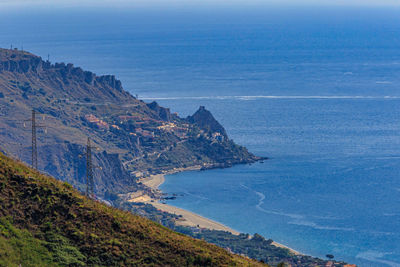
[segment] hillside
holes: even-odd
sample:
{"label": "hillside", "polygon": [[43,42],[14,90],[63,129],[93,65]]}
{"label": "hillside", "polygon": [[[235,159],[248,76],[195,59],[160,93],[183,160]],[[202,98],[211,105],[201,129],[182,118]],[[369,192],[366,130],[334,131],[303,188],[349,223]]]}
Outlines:
{"label": "hillside", "polygon": [[134,179],[152,174],[169,171],[175,168],[186,168],[195,166],[199,168],[230,167],[234,164],[254,162],[260,158],[248,152],[247,149],[234,143],[228,136],[225,130],[203,106],[192,116],[182,118],[156,103],[145,103],[123,90],[121,82],[111,75],[99,76],[69,64],[59,63],[53,64],[25,51],[0,49],[0,141],[7,152],[25,162],[30,163],[31,143],[30,123],[23,121],[30,118],[32,109],[37,110],[40,123],[45,125],[47,133],[42,129],[38,132],[39,169],[46,172],[63,181],[67,181],[82,190],[86,170],[84,158],[79,157],[85,150],[86,141],[89,136],[98,148],[95,152],[94,164],[103,168],[95,174],[95,191],[101,196],[107,191],[115,193],[123,193],[136,190],[137,185]]}
{"label": "hillside", "polygon": [[252,261],[229,253],[225,250],[214,245],[179,234],[147,219],[124,212],[86,198],[73,189],[69,184],[41,174],[19,162],[13,160],[0,153],[0,266],[73,266],[217,266],[263,266],[258,262]]}

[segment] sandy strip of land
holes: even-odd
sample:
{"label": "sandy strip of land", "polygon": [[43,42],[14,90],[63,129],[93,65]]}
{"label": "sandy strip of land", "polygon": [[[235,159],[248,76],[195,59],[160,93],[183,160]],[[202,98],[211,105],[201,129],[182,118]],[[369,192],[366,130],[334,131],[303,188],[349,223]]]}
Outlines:
{"label": "sandy strip of land", "polygon": [[154,189],[158,189],[159,185],[160,186],[163,182],[164,184],[165,178],[163,174],[158,174],[156,175],[152,175],[146,178],[141,179],[141,182],[147,186],[152,188]]}
{"label": "sandy strip of land", "polygon": [[273,240],[272,245],[273,245],[277,247],[288,249],[289,251],[296,255],[303,255],[303,254],[297,251],[282,244],[278,243],[274,241]]}
{"label": "sandy strip of land", "polygon": [[165,204],[157,202],[151,202],[151,204],[158,209],[169,213],[177,215],[181,215],[184,220],[180,220],[176,221],[176,224],[184,226],[187,226],[203,228],[214,230],[226,231],[231,233],[235,235],[239,235],[239,232],[232,229],[222,224],[196,214],[186,210]]}
{"label": "sandy strip of land", "polygon": [[[186,226],[204,228],[214,230],[218,230],[225,231],[229,232],[235,235],[239,235],[239,232],[232,229],[222,224],[189,211],[169,205],[161,203],[157,201],[146,196],[141,201],[152,205],[156,208],[163,211],[173,214],[182,216],[182,220],[178,220],[176,223],[179,225]],[[141,180],[142,183],[151,188],[156,189],[166,180],[164,174],[159,174],[150,176]],[[286,248],[294,254],[298,255],[302,255],[301,253],[286,246],[282,244],[278,243],[274,241],[272,245],[282,248]]]}

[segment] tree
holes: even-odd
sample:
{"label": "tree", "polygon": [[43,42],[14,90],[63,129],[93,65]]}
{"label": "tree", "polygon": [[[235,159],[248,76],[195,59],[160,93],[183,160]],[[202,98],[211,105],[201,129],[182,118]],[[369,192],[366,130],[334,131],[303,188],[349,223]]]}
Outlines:
{"label": "tree", "polygon": [[330,260],[332,260],[334,257],[335,256],[331,254],[327,254],[326,257]]}

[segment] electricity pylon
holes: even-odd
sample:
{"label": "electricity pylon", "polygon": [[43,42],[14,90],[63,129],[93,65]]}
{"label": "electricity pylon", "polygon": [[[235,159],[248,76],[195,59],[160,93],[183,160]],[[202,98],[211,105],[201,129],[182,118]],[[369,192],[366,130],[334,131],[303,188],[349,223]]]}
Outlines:
{"label": "electricity pylon", "polygon": [[93,169],[92,158],[92,153],[91,151],[92,147],[90,143],[90,138],[88,138],[87,141],[86,161],[86,194],[87,196],[91,196],[94,192]]}
{"label": "electricity pylon", "polygon": [[86,196],[94,198],[94,174],[93,169],[96,168],[102,169],[101,167],[95,166],[93,165],[92,158],[92,149],[94,149],[98,150],[98,148],[94,146],[91,145],[91,142],[89,137],[87,138],[86,155]]}
{"label": "electricity pylon", "polygon": [[37,130],[36,121],[36,115],[35,110],[32,110],[32,116],[31,120],[32,128],[32,168],[33,166],[36,170],[38,165],[37,162],[37,145],[36,128]]}
{"label": "electricity pylon", "polygon": [[[37,146],[37,128],[45,128],[45,125],[40,124],[36,123],[36,112],[33,108],[32,110],[32,115],[31,119],[24,121],[30,121],[32,126],[32,168],[37,169],[38,167],[38,162],[37,157],[38,159]],[[24,127],[26,126],[24,122]],[[46,132],[48,131],[46,130],[45,130]],[[44,116],[43,119],[44,121]]]}

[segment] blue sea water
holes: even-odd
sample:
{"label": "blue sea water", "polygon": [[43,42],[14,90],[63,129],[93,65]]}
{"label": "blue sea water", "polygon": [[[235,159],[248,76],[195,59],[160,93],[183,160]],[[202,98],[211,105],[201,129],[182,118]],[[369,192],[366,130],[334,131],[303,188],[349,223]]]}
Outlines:
{"label": "blue sea water", "polygon": [[360,8],[261,8],[225,9],[205,7],[161,10],[153,8],[131,9],[38,9],[0,10],[0,47],[19,46],[54,61],[71,62],[100,74],[116,74],[127,90],[147,101],[155,100],[184,116],[191,114],[201,105],[205,105],[226,128],[230,137],[256,154],[271,158],[263,163],[199,172],[186,172],[168,176],[161,188],[165,192],[183,195],[169,203],[195,212],[225,224],[241,232],[259,233],[307,254],[322,257],[330,252],[338,259],[365,266],[400,266],[400,22],[400,9]]}

